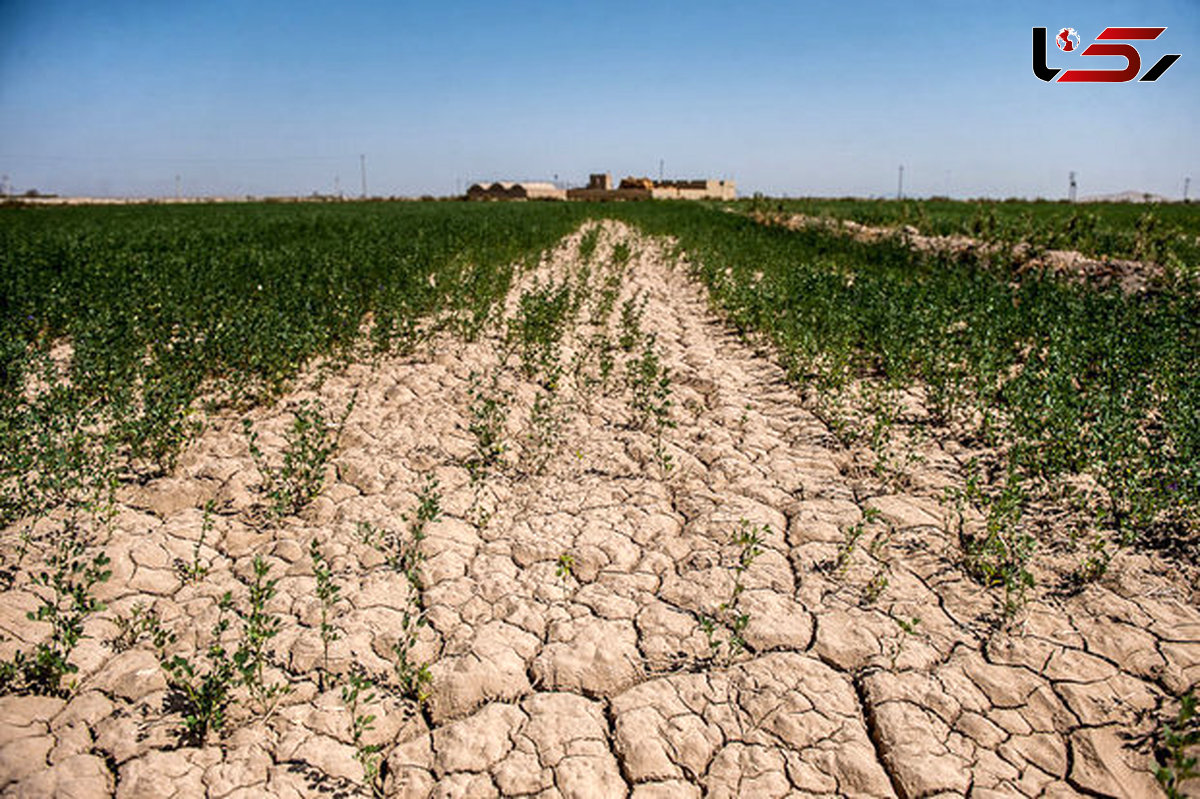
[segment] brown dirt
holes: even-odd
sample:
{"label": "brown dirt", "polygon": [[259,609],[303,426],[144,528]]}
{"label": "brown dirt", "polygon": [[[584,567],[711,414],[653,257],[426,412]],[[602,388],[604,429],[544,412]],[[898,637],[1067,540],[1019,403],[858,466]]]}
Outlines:
{"label": "brown dirt", "polygon": [[[108,608],[90,621],[76,654],[78,688],[71,698],[0,697],[0,788],[12,796],[237,797],[352,794],[362,778],[339,688],[317,689],[319,607],[307,546],[318,540],[343,590],[331,667],[391,675],[391,648],[413,599],[406,579],[355,533],[359,522],[403,533],[428,474],[438,478],[444,512],[422,544],[422,601],[429,615],[414,656],[432,664],[432,689],[424,710],[380,688],[368,742],[382,745],[387,796],[691,797],[1155,795],[1150,739],[1163,712],[1200,677],[1200,616],[1178,582],[1141,555],[1119,552],[1103,580],[1069,596],[1038,587],[1011,625],[998,622],[998,595],[966,578],[941,489],[960,481],[966,453],[952,441],[926,440],[893,487],[865,479],[862,457],[843,448],[786,383],[780,367],[723,328],[683,265],[670,263],[665,245],[606,221],[594,265],[608,262],[615,242],[630,241],[636,253],[620,284],[622,299],[640,292],[649,298],[644,320],[673,376],[674,428],[665,433],[674,468],[665,473],[654,456],[654,436],[629,425],[628,392],[620,389],[622,353],[611,392],[563,379],[564,433],[545,474],[531,474],[522,446],[536,386],[500,364],[496,334],[469,344],[439,336],[414,355],[352,365],[254,415],[264,451],[278,453],[294,402],[314,397],[339,410],[358,393],[322,494],[299,515],[267,521],[239,418],[218,416],[185,453],[174,475],[120,491],[117,516],[96,538],[112,558],[113,578],[100,589]],[[167,709],[166,681],[148,641],[114,653],[115,618],[143,602],[180,634],[180,653],[205,645],[222,591],[242,598],[254,555],[264,555],[280,583],[271,607],[284,621],[272,648],[275,675],[293,686],[270,715],[243,701],[231,709],[228,734],[202,748],[177,746],[178,714]],[[464,463],[472,456],[468,389],[472,372],[495,375],[514,394],[506,468],[475,489]],[[700,623],[732,595],[742,520],[764,529],[762,551],[745,572],[736,609],[748,615],[744,653],[713,656]],[[35,588],[19,580],[0,608],[1,657],[39,641],[46,628],[24,618],[37,602]],[[578,269],[578,232],[522,278],[506,309],[512,314],[520,288]],[[200,554],[211,570],[200,583],[183,584],[173,562],[190,560],[210,498],[220,512]],[[832,567],[849,529],[862,521],[864,535],[841,569]],[[581,324],[566,342],[565,362],[598,327]],[[1057,568],[1050,554],[1038,560],[1039,578]],[[569,574],[558,574],[562,555],[574,558]]]}

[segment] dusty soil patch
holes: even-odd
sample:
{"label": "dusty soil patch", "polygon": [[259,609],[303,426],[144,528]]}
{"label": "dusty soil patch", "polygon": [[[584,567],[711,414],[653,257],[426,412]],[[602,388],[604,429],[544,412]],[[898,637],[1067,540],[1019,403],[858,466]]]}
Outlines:
{"label": "dusty soil patch", "polygon": [[1023,271],[1045,270],[1070,279],[1082,280],[1100,285],[1119,285],[1125,293],[1144,292],[1152,282],[1163,277],[1163,269],[1155,263],[1104,256],[1097,258],[1072,250],[1047,249],[1038,251],[1024,242],[1009,249],[1000,244],[991,244],[963,235],[924,235],[909,224],[899,228],[866,225],[852,220],[835,220],[799,214],[761,214],[754,214],[758,221],[770,224],[777,224],[794,229],[813,226],[839,230],[861,241],[870,242],[899,238],[913,248],[925,252],[997,254],[1004,253],[1019,260]]}
{"label": "dusty soil patch", "polygon": [[[0,699],[0,785],[8,796],[298,796],[357,791],[363,775],[338,687],[319,688],[319,605],[308,547],[315,538],[342,588],[330,669],[392,675],[394,646],[417,600],[407,578],[362,533],[361,524],[404,535],[430,477],[436,478],[443,512],[420,545],[419,602],[428,615],[411,657],[431,664],[432,686],[424,708],[379,689],[366,742],[382,746],[384,792],[390,796],[716,796],[1154,795],[1150,741],[1163,706],[1200,679],[1200,615],[1173,580],[1140,555],[1118,554],[1105,580],[1069,597],[1036,590],[1013,626],[997,624],[998,598],[966,577],[939,488],[960,478],[960,447],[927,440],[904,493],[865,489],[853,459],[785,383],[782,369],[728,332],[710,311],[704,294],[660,243],[606,221],[590,266],[596,298],[607,275],[618,292],[608,317],[576,323],[563,340],[558,362],[581,364],[557,378],[556,434],[539,438],[530,414],[547,381],[523,377],[495,331],[467,344],[442,336],[413,356],[357,365],[254,415],[264,449],[279,449],[293,403],[314,397],[339,410],[357,392],[325,489],[301,514],[271,521],[263,515],[260,480],[237,418],[214,419],[171,477],[123,490],[116,519],[100,536],[115,573],[100,591],[109,608],[88,623],[89,636],[76,651],[78,689],[70,700],[11,696]],[[280,582],[270,608],[284,623],[272,644],[273,674],[293,687],[269,716],[235,704],[227,736],[201,748],[178,746],[163,672],[146,640],[117,654],[115,620],[143,602],[179,633],[181,652],[205,646],[221,592],[245,593],[254,556],[263,556]],[[670,374],[670,429],[633,426],[625,369],[640,352],[616,349],[607,387],[586,346],[606,331],[615,343],[624,300],[646,297],[640,326]],[[472,390],[484,385],[509,398],[503,464],[473,480]],[[521,291],[580,275],[579,232],[521,278],[505,308],[508,318],[519,312]],[[20,582],[3,597],[3,657],[45,634],[23,614],[37,604],[33,587]],[[175,561],[191,562],[209,499],[219,511],[199,553],[210,572],[185,585]],[[735,536],[750,529],[758,535],[754,556]],[[612,266],[619,243],[633,252],[627,267]],[[844,556],[847,532],[861,524],[857,547]]]}

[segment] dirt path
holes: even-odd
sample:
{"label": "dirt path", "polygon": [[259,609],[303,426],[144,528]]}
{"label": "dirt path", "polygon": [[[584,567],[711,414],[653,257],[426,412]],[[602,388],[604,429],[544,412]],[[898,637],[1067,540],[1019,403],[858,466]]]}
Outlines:
{"label": "dirt path", "polygon": [[[780,368],[729,333],[709,311],[703,291],[651,241],[606,221],[592,263],[599,281],[618,241],[633,245],[612,317],[635,295],[648,297],[641,323],[671,375],[671,428],[661,437],[630,425],[630,394],[620,381],[630,355],[618,350],[610,389],[567,374],[559,387],[558,434],[544,474],[530,474],[538,452],[529,422],[538,382],[521,378],[512,359],[501,369],[495,335],[467,344],[440,337],[414,356],[352,366],[288,401],[315,398],[338,410],[358,391],[325,490],[301,515],[265,522],[254,468],[237,418],[217,419],[185,455],[175,475],[125,492],[105,544],[115,574],[101,589],[107,606],[75,653],[79,689],[72,699],[0,697],[0,787],[12,796],[304,796],[356,790],[363,777],[340,687],[318,688],[320,610],[308,547],[316,538],[341,589],[330,670],[392,675],[406,612],[428,614],[408,658],[432,664],[428,702],[421,709],[381,688],[365,743],[382,745],[384,792],[390,796],[688,797],[1156,795],[1148,742],[1167,694],[1180,694],[1200,678],[1200,614],[1145,557],[1119,554],[1104,581],[1070,597],[1036,591],[1013,625],[997,624],[999,598],[964,576],[958,544],[937,495],[961,473],[953,444],[926,443],[906,493],[871,493],[856,477],[856,464],[787,386]],[[203,747],[178,748],[164,674],[148,640],[114,654],[115,618],[150,603],[186,652],[206,644],[221,593],[245,594],[254,555],[263,555],[279,583],[269,609],[283,618],[268,676],[293,686],[266,718],[248,701],[231,707],[228,736]],[[472,482],[471,385],[511,393],[505,468]],[[370,529],[405,534],[433,477],[443,512],[420,545],[419,596],[372,542]],[[507,306],[515,314],[520,291],[578,271],[578,232],[521,281]],[[37,602],[26,585],[5,595],[0,620],[5,637],[38,641],[40,628],[23,617]],[[209,499],[219,510],[199,552],[209,574],[185,585],[174,561],[191,562]],[[287,404],[255,415],[264,451],[281,449]],[[603,326],[581,324],[563,341],[562,362],[568,363]]]}
{"label": "dirt path", "polygon": [[912,247],[920,251],[953,253],[976,252],[986,255],[1000,253],[1019,259],[1024,270],[1045,269],[1060,276],[1105,285],[1116,284],[1129,294],[1146,291],[1151,282],[1163,279],[1163,268],[1155,263],[1104,256],[1098,258],[1073,250],[1048,249],[1036,250],[1024,242],[1009,248],[1002,244],[989,243],[964,235],[925,235],[909,224],[899,227],[873,226],[846,219],[836,220],[799,214],[757,214],[758,221],[794,228],[816,226],[839,229],[861,241],[871,242],[900,237]]}

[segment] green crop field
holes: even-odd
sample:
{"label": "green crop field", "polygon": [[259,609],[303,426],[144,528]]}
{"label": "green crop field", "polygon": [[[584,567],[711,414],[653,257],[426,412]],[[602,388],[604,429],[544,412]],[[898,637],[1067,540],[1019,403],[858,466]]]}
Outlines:
{"label": "green crop field", "polygon": [[[763,226],[747,218],[689,206],[660,204],[650,208],[631,208],[621,214],[650,233],[672,235],[700,266],[699,273],[726,315],[741,330],[761,332],[773,341],[797,383],[812,382],[831,406],[852,377],[868,376],[894,388],[919,382],[935,420],[966,425],[972,436],[1003,445],[1006,489],[1023,498],[1029,481],[1051,482],[1069,474],[1090,473],[1110,495],[1105,520],[1132,541],[1151,528],[1173,536],[1195,527],[1200,485],[1200,295],[1186,288],[1131,296],[1117,290],[1074,284],[1040,275],[1015,275],[972,256],[920,253],[895,242],[866,243],[818,229],[792,230]],[[883,407],[872,414],[886,419],[895,414]]]}
{"label": "green crop field", "polygon": [[[0,213],[0,473],[0,524],[94,486],[96,470],[120,453],[131,464],[167,468],[194,428],[194,402],[201,392],[240,401],[273,395],[314,355],[344,355],[356,342],[366,314],[372,314],[371,343],[377,351],[406,345],[417,332],[417,320],[433,311],[461,315],[465,325],[480,324],[494,301],[506,293],[512,262],[535,256],[579,224],[584,211],[574,205],[496,206],[409,203],[357,205],[154,206],[5,209]],[[69,369],[58,369],[51,355],[55,342],[70,342]],[[45,387],[33,397],[21,389],[36,374]]]}
{"label": "green crop field", "polygon": [[1194,204],[1071,203],[1042,201],[867,200],[814,198],[780,200],[748,199],[730,205],[741,210],[759,210],[849,220],[872,226],[894,227],[909,225],[928,235],[966,235],[983,241],[1013,244],[1023,242],[1044,248],[1076,250],[1088,255],[1159,261],[1170,258],[1179,263],[1195,265],[1200,258],[1200,209]]}
{"label": "green crop field", "polygon": [[[1031,275],[1019,279],[968,257],[916,253],[896,243],[865,244],[826,231],[774,229],[700,204],[413,204],[186,206],[4,210],[0,217],[0,451],[4,522],[45,507],[94,483],[87,471],[120,455],[127,464],[166,469],[192,432],[200,396],[242,402],[272,396],[314,355],[345,356],[361,343],[380,351],[407,345],[434,310],[471,330],[507,290],[512,262],[535,256],[591,215],[614,215],[652,234],[675,236],[733,325],[771,338],[797,383],[809,382],[832,398],[855,376],[878,378],[892,388],[919,382],[937,421],[970,423],[972,434],[1003,445],[1012,491],[1023,491],[1023,481],[1092,474],[1110,495],[1109,522],[1131,538],[1152,525],[1191,525],[1200,495],[1200,304],[1194,291],[1180,290],[1133,296]],[[937,233],[969,228],[979,213],[996,215],[1028,237],[1061,227],[1081,212],[1058,204],[875,203],[785,201],[783,208],[877,222],[919,221]],[[1099,205],[1087,211],[1113,241],[1126,242],[1116,253],[1136,254],[1141,208]],[[1195,231],[1192,208],[1154,209],[1169,229]],[[65,371],[52,355],[57,342],[69,342],[72,353]],[[373,320],[369,342],[359,340],[366,315]],[[22,391],[35,374],[44,390]]]}
{"label": "green crop field", "polygon": [[[150,728],[110,771],[132,786],[145,763],[200,747],[213,764],[251,745],[288,778],[322,780],[328,759],[286,742],[318,739],[343,762],[336,790],[381,797],[410,786],[405,751],[416,740],[429,753],[518,685],[514,717],[534,726],[538,695],[595,711],[589,741],[607,736],[595,697],[610,695],[614,715],[649,683],[727,685],[759,704],[767,679],[749,668],[803,669],[869,709],[881,695],[854,687],[875,679],[959,680],[982,668],[1051,701],[1081,662],[1118,676],[1084,683],[1119,720],[1159,748],[1138,753],[1142,779],[1171,789],[1193,777],[1194,693],[1184,679],[1200,534],[1200,299],[1190,250],[1146,231],[1185,230],[1192,217],[1147,222],[1146,209],[1107,208],[1086,245],[1172,260],[1173,267],[1130,286],[1032,267],[1028,248],[920,248],[908,236],[854,236],[838,225],[780,225],[771,213],[845,214],[873,224],[973,225],[978,206],[761,202],[739,204],[689,202],[571,203],[364,202],[0,208],[0,593],[0,702],[20,713],[29,694],[63,705],[101,701],[95,757],[126,721]],[[1024,205],[997,242],[1029,241],[1076,224],[1058,205]],[[1038,658],[999,665],[990,651]],[[303,726],[319,711],[328,733]]]}

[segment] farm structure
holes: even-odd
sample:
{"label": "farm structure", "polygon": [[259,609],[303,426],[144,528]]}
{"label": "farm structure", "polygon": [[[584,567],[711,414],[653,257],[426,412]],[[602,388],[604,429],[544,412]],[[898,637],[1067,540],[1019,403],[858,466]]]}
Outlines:
{"label": "farm structure", "polygon": [[587,187],[567,190],[567,197],[574,200],[665,199],[709,199],[732,200],[736,198],[736,183],[731,180],[699,179],[655,181],[645,177],[627,177],[621,180],[617,188],[613,189],[611,175],[604,173],[590,175]]}
{"label": "farm structure", "polygon": [[469,187],[466,197],[471,200],[566,200],[567,192],[547,182],[518,182],[498,181],[491,183],[476,183]]}

